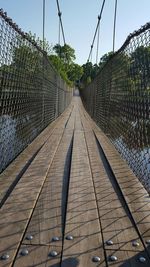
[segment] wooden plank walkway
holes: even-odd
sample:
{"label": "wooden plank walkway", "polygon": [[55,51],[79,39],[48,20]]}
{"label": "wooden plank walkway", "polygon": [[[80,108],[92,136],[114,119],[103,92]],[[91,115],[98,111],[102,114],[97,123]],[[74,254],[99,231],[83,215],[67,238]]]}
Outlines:
{"label": "wooden plank walkway", "polygon": [[150,266],[150,199],[149,195],[121,157],[109,140],[91,119],[84,109],[79,97],[74,97],[72,103],[64,113],[53,123],[44,130],[16,159],[0,176],[0,267],[29,267],[33,266],[52,267],[92,267],[97,266],[106,267],[110,266],[119,267],[131,267]]}

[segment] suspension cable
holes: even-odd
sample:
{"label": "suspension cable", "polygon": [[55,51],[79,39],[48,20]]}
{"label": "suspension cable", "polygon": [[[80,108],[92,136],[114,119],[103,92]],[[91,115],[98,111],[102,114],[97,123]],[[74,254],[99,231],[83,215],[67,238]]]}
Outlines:
{"label": "suspension cable", "polygon": [[60,20],[59,20],[58,33],[58,43],[60,46],[60,33],[61,27]]}
{"label": "suspension cable", "polygon": [[96,28],[93,39],[90,51],[89,56],[87,62],[90,60],[91,55],[93,48],[95,40],[99,26],[103,11],[105,3],[105,0],[103,0],[103,1],[100,13],[98,17],[98,20]]}
{"label": "suspension cable", "polygon": [[43,0],[43,52],[45,48],[45,46],[44,48],[45,34],[45,0]]}
{"label": "suspension cable", "polygon": [[100,25],[99,23],[98,32],[97,41],[97,45],[96,58],[96,64],[98,64],[99,48],[99,44],[100,30]]}
{"label": "suspension cable", "polygon": [[92,64],[93,54],[93,47],[90,48],[92,48],[91,53],[91,60],[90,60]]}
{"label": "suspension cable", "polygon": [[114,17],[114,21],[113,34],[113,53],[115,49],[115,43],[116,29],[116,23],[117,9],[117,0],[115,0],[115,6]]}
{"label": "suspension cable", "polygon": [[61,59],[61,45],[60,47],[61,41],[61,24],[59,19],[58,32],[58,38],[59,52],[59,56]]}
{"label": "suspension cable", "polygon": [[60,22],[61,29],[64,43],[64,46],[66,44],[64,30],[62,20],[62,16],[61,18],[62,14],[62,12],[60,10],[59,0],[56,0],[58,12],[58,14]]}

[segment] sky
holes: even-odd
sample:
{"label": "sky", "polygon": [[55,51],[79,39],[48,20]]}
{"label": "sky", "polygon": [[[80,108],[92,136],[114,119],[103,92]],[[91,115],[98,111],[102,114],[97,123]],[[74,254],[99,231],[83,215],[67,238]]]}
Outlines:
{"label": "sky", "polygon": [[[94,34],[103,0],[59,0],[66,41],[66,43],[75,49],[76,61],[79,64],[83,64],[87,61]],[[135,30],[139,29],[141,26],[150,21],[150,0],[118,0],[116,34],[115,50],[119,49],[124,42],[127,36],[128,35]],[[7,15],[12,18],[14,22],[16,22],[23,31],[28,32],[30,31],[38,36],[42,39],[42,6],[43,0],[0,0],[0,8],[7,12]],[[100,27],[99,59],[104,54],[112,50],[113,17],[114,13],[115,0],[106,0],[102,16]],[[46,2],[45,36],[51,45],[55,45],[58,41],[58,16],[56,0],[45,0]],[[93,65],[96,60],[96,41],[95,44],[92,59]],[[63,46],[63,41],[61,37],[61,43]]]}

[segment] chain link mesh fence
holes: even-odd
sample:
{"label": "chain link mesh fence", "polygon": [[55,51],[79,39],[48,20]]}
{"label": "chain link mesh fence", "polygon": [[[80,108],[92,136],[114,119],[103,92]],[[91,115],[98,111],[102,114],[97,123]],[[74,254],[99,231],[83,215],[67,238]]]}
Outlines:
{"label": "chain link mesh fence", "polygon": [[31,37],[21,31],[15,23],[13,23],[11,19],[7,17],[7,14],[0,10],[0,172],[37,136],[47,125],[53,121],[63,112],[70,102],[72,97],[72,93],[56,72],[50,62],[47,56]]}
{"label": "chain link mesh fence", "polygon": [[140,29],[129,36],[123,45],[110,59],[101,70],[91,84],[80,91],[85,108],[98,125],[111,140],[115,146],[147,189],[150,193],[150,23],[148,23]]}

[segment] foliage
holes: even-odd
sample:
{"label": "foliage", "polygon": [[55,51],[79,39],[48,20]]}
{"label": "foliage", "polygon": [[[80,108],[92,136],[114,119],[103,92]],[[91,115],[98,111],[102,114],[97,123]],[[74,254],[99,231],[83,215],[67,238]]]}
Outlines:
{"label": "foliage", "polygon": [[150,90],[150,45],[149,47],[139,46],[131,55],[130,73],[131,78],[135,81],[137,85],[141,85],[145,90]]}
{"label": "foliage", "polygon": [[12,59],[12,66],[13,66],[19,70],[23,72],[27,71],[29,73],[33,73],[35,70],[37,66],[37,61],[41,60],[42,58],[40,54],[39,54],[37,50],[35,50],[30,47],[26,45],[21,45],[21,46],[14,49],[13,48]]}
{"label": "foliage", "polygon": [[28,34],[27,33],[28,37],[32,40],[36,40],[35,41],[40,48],[45,51],[47,55],[51,55],[53,51],[53,47],[51,43],[51,46],[48,41],[47,41],[45,37],[44,41],[42,40],[38,37],[36,37],[36,34],[33,35],[30,30]]}
{"label": "foliage", "polygon": [[[27,76],[31,77],[33,73],[40,78],[43,69],[43,65],[44,61],[43,54],[33,45],[31,45],[30,40],[35,42],[41,49],[45,51],[48,58],[60,75],[66,82],[69,86],[73,86],[81,77],[83,73],[82,67],[74,62],[76,58],[75,55],[75,51],[72,47],[67,44],[63,46],[56,44],[53,48],[45,39],[44,42],[38,38],[30,32],[27,35],[29,41],[25,40],[25,42],[19,35],[17,38],[17,45],[12,45],[11,49],[12,59],[10,66],[1,67],[1,70],[5,68],[5,72],[16,72],[21,74],[18,77],[21,83],[21,77],[27,77]],[[44,74],[48,75],[47,71],[45,70]]]}
{"label": "foliage", "polygon": [[49,58],[52,63],[60,74],[63,79],[68,83],[66,84],[72,85],[76,83],[81,77],[83,73],[83,71],[82,67],[74,62],[75,58],[75,51],[73,48],[66,44],[63,46],[56,44],[53,48],[55,55],[50,55]]}
{"label": "foliage", "polygon": [[83,85],[84,86],[90,83],[96,76],[99,70],[99,68],[97,64],[94,64],[94,66],[91,62],[87,62],[87,63],[82,65],[83,70],[83,74],[81,80],[81,82]]}
{"label": "foliage", "polygon": [[73,63],[71,64],[70,64],[68,69],[67,71],[67,75],[70,81],[71,80],[73,82],[77,81],[78,80],[79,80],[83,73],[83,71],[82,67],[77,64]]}
{"label": "foliage", "polygon": [[67,44],[65,44],[62,46],[58,44],[56,44],[53,48],[53,49],[57,56],[59,56],[63,62],[63,63],[70,64],[76,59],[75,54],[75,50]]}
{"label": "foliage", "polygon": [[105,54],[100,58],[99,66],[99,70],[101,70],[104,66],[111,58],[113,54],[113,52],[109,52]]}
{"label": "foliage", "polygon": [[104,66],[108,61],[109,63],[109,61],[113,54],[113,52],[108,52],[110,53],[107,53],[102,56],[98,65],[96,64],[93,65],[92,62],[88,62],[82,65],[83,69],[83,74],[81,80],[81,85],[79,86],[83,87],[89,84],[96,76],[99,72]]}

